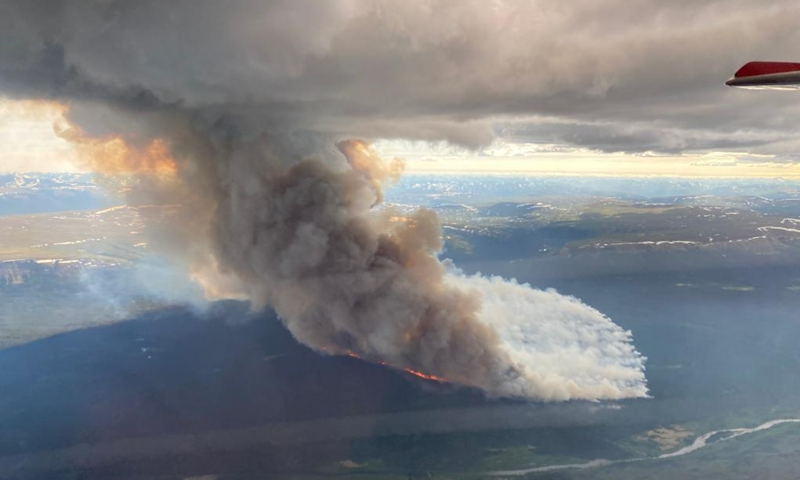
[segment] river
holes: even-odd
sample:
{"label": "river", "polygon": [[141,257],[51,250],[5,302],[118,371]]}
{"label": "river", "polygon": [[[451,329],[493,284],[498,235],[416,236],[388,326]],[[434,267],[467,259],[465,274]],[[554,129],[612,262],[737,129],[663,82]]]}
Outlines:
{"label": "river", "polygon": [[709,445],[708,440],[717,434],[726,433],[731,434],[711,443],[714,444],[732,439],[750,433],[766,430],[780,424],[791,423],[800,423],[800,418],[773,420],[752,428],[743,428],[716,430],[697,437],[693,443],[674,452],[665,454],[655,457],[647,457],[613,461],[602,459],[596,459],[586,463],[541,466],[527,469],[489,472],[491,476],[520,476],[537,472],[545,472],[569,469],[586,469],[618,464],[672,458],[686,455]]}

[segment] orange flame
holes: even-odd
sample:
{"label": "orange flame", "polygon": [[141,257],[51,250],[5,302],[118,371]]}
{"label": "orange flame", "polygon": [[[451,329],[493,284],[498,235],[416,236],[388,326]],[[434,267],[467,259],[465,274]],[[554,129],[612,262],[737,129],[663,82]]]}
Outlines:
{"label": "orange flame", "polygon": [[[447,383],[447,380],[441,377],[424,373],[410,368],[405,367],[401,368],[382,361],[378,361],[377,363],[383,366],[404,371],[419,378],[426,379],[424,380],[434,381],[442,383]],[[344,354],[347,356],[361,360],[364,360],[361,356],[351,351],[346,351]],[[322,351],[328,352],[328,348],[322,347]]]}
{"label": "orange flame", "polygon": [[420,378],[424,379],[438,382],[443,383],[447,381],[446,379],[433,375],[426,374],[409,368],[403,368],[403,370],[410,374],[414,375]]}

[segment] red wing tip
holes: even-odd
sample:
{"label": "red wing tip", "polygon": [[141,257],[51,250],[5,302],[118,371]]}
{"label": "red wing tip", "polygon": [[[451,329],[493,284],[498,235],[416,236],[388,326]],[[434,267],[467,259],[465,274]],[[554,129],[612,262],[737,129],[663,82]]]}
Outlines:
{"label": "red wing tip", "polygon": [[[752,61],[744,65],[735,73],[734,78],[742,78],[763,75],[784,73],[800,71],[800,63],[790,62],[779,62],[757,61]],[[730,85],[730,79],[728,83]]]}

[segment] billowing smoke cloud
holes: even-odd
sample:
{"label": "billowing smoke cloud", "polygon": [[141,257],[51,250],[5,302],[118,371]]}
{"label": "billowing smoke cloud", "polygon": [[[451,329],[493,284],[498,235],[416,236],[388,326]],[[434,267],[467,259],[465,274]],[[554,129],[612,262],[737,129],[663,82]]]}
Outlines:
{"label": "billowing smoke cloud", "polygon": [[675,151],[769,146],[793,153],[800,107],[785,94],[742,92],[720,87],[736,68],[751,59],[796,61],[800,32],[796,27],[800,6],[795,0],[706,0],[666,2],[658,0],[579,0],[485,1],[333,0],[315,3],[286,0],[237,0],[221,2],[202,0],[6,0],[0,3],[0,90],[9,95],[123,101],[142,110],[164,102],[189,108],[256,110],[267,119],[343,137],[445,139],[472,147],[490,143],[495,118],[517,125],[515,137],[547,143],[561,142],[609,151]]}
{"label": "billowing smoke cloud", "polygon": [[[176,156],[167,159],[152,155],[152,143],[140,152],[127,148],[107,166],[113,174],[119,171],[121,158],[141,179],[130,193],[140,200],[168,199],[178,205],[167,221],[156,226],[158,244],[192,268],[196,279],[214,296],[248,298],[258,307],[273,306],[297,340],[323,353],[351,355],[482,389],[489,395],[549,400],[626,398],[646,395],[642,356],[632,347],[630,335],[597,311],[576,300],[551,291],[543,292],[497,278],[463,275],[454,266],[438,261],[443,239],[435,213],[422,208],[411,216],[401,216],[390,208],[377,209],[383,198],[383,185],[398,178],[404,165],[400,159],[384,161],[363,141],[345,140],[333,144],[316,136],[295,139],[285,134],[253,135],[259,131],[243,118],[230,118],[207,125],[195,118],[163,131]],[[103,144],[119,142],[114,138],[96,145],[74,132],[69,135],[101,152],[90,156],[95,168],[104,171]],[[316,148],[316,157],[292,156],[291,152]]]}
{"label": "billowing smoke cloud", "polygon": [[[409,217],[392,216],[392,212],[376,213],[372,208],[382,199],[382,183],[399,175],[402,165],[399,161],[385,162],[361,141],[342,141],[337,144],[348,165],[306,159],[280,168],[259,157],[243,157],[225,164],[225,178],[217,183],[227,186],[216,200],[216,213],[212,221],[214,259],[240,282],[238,288],[258,304],[272,305],[298,340],[321,351],[358,356],[480,388],[492,395],[558,400],[581,398],[620,398],[645,395],[643,360],[630,344],[630,336],[604,316],[576,300],[551,292],[542,292],[495,278],[467,277],[435,258],[443,243],[435,213],[422,209]],[[211,286],[216,276],[203,276]]]}
{"label": "billowing smoke cloud", "polygon": [[[446,138],[468,145],[485,143],[488,122],[438,117],[428,103],[448,112],[470,103],[472,87],[484,93],[491,80],[475,71],[475,83],[451,83],[463,70],[458,65],[438,64],[476,55],[493,59],[495,48],[477,44],[457,31],[432,36],[399,35],[412,24],[395,25],[399,48],[413,52],[415,38],[425,41],[417,60],[426,76],[416,79],[412,70],[385,80],[385,110],[389,113],[373,122],[383,73],[376,69],[372,77],[354,77],[350,68],[363,72],[363,60],[380,67],[382,60],[353,42],[370,42],[341,34],[351,28],[373,33],[378,45],[386,49],[384,33],[362,23],[374,16],[391,27],[389,7],[397,10],[400,21],[409,16],[402,3],[373,3],[365,16],[350,2],[324,4],[320,11],[296,10],[281,3],[238,2],[234,8],[186,3],[186,13],[203,33],[188,59],[161,55],[176,52],[187,29],[179,27],[171,38],[162,25],[177,20],[173,3],[62,2],[46,22],[37,17],[37,1],[4,10],[18,21],[7,27],[17,32],[17,50],[0,51],[0,85],[15,96],[71,100],[70,125],[59,127],[59,134],[81,146],[89,166],[104,173],[125,175],[130,203],[167,205],[166,217],[151,221],[152,245],[186,267],[211,296],[249,298],[256,307],[273,306],[297,340],[323,353],[348,354],[484,390],[488,395],[548,400],[629,398],[647,395],[643,357],[632,347],[630,334],[576,299],[499,279],[465,275],[437,258],[443,242],[436,214],[424,208],[406,217],[380,206],[384,187],[402,174],[402,160],[381,160],[366,142],[345,139],[359,131],[414,138]],[[252,17],[257,12],[270,29],[260,55],[249,42]],[[468,9],[454,8],[451,13],[481,32],[496,28]],[[540,95],[559,75],[539,77],[531,92]],[[475,97],[474,113],[490,107],[492,95]],[[516,9],[497,6],[494,17],[509,20]],[[517,81],[510,78],[496,92],[513,91]],[[594,89],[582,80],[565,88]],[[506,51],[506,60],[516,60],[519,50]],[[332,57],[327,53],[338,48],[348,53]],[[256,80],[262,80],[266,92],[259,95]],[[416,88],[420,81],[431,81],[431,87]],[[415,109],[423,113],[417,123],[412,117]],[[439,4],[431,13],[450,11]],[[391,111],[404,118],[393,122]]]}

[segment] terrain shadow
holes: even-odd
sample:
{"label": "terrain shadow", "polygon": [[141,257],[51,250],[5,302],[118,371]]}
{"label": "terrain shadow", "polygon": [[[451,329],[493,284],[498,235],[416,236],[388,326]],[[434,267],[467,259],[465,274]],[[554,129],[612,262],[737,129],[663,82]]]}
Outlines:
{"label": "terrain shadow", "polygon": [[17,454],[125,438],[171,434],[189,434],[281,422],[290,422],[442,407],[483,405],[488,402],[479,392],[414,379],[402,372],[347,357],[322,356],[297,343],[273,313],[250,314],[246,303],[221,301],[203,315],[178,307],[154,311],[117,324],[68,332],[0,351],[0,455]]}

